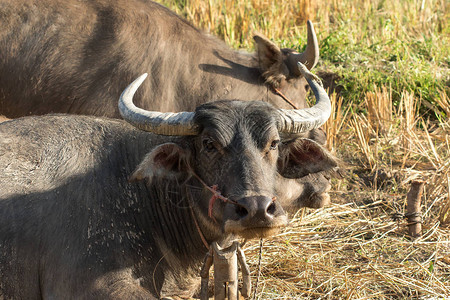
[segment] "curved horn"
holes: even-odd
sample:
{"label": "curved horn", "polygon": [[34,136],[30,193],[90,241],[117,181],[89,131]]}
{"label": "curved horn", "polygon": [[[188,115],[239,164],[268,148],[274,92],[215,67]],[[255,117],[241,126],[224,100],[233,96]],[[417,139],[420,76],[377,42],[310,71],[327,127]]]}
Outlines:
{"label": "curved horn", "polygon": [[286,133],[299,133],[318,128],[324,124],[327,121],[331,114],[331,102],[318,77],[310,72],[308,70],[300,61],[298,64],[298,69],[308,82],[316,98],[316,103],[313,107],[302,109],[291,110],[281,109],[278,110],[280,114],[280,121],[278,125],[278,131]]}
{"label": "curved horn", "polygon": [[309,19],[307,22],[307,46],[304,52],[295,54],[295,53],[291,54],[289,58],[289,63],[297,76],[301,75],[297,68],[297,63],[300,62],[306,66],[308,70],[311,70],[317,63],[319,59],[319,49],[317,37],[315,33],[314,27],[311,21]]}
{"label": "curved horn", "polygon": [[198,130],[193,122],[194,112],[164,113],[153,111],[149,111],[136,107],[133,103],[133,97],[136,91],[145,79],[148,73],[144,73],[130,84],[122,93],[119,100],[119,111],[124,120],[136,127],[142,130],[152,132],[156,134],[167,135],[194,135],[198,134]]}

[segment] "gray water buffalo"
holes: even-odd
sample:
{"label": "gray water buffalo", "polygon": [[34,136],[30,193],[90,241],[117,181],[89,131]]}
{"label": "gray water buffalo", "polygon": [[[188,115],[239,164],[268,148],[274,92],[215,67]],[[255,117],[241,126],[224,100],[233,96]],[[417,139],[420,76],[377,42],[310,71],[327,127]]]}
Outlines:
{"label": "gray water buffalo", "polygon": [[310,69],[317,63],[319,55],[318,45],[312,24],[308,21],[308,42],[305,52],[299,53],[290,49],[281,49],[265,37],[257,35],[255,39],[257,51],[253,53],[233,50],[220,40],[200,31],[165,7],[151,1],[123,0],[108,1],[104,0],[83,1],[77,0],[0,0],[0,114],[10,118],[51,113],[82,114],[120,118],[116,102],[126,84],[142,73],[151,72],[151,78],[145,82],[137,94],[135,102],[144,109],[162,111],[191,111],[200,104],[220,99],[261,100],[269,102],[280,108],[293,108],[283,99],[282,94],[299,109],[305,107],[306,82],[297,69],[297,62],[302,62]]}
{"label": "gray water buffalo", "polygon": [[201,105],[194,112],[164,113],[139,109],[132,102],[132,96],[145,77],[140,77],[123,92],[119,107],[125,121],[88,116],[52,115],[14,119],[0,124],[0,272],[0,299],[148,299],[177,296],[190,298],[198,288],[200,266],[209,244],[214,241],[225,246],[238,237],[251,238],[270,236],[286,225],[288,218],[284,208],[293,205],[301,206],[304,187],[301,179],[336,167],[336,161],[317,142],[299,137],[297,133],[319,127],[330,115],[330,102],[325,92],[311,75],[311,86],[318,100],[315,106],[302,110],[282,110],[262,101],[222,101]]}

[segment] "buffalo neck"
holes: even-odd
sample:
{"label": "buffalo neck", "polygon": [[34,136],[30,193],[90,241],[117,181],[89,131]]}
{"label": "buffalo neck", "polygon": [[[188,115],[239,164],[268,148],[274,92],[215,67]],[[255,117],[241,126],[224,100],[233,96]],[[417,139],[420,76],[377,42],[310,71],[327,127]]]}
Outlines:
{"label": "buffalo neck", "polygon": [[208,245],[213,241],[218,241],[222,243],[224,239],[218,238],[205,224],[201,217],[196,217],[201,213],[193,202],[198,199],[197,187],[188,187],[180,182],[163,180],[156,180],[149,184],[138,183],[143,200],[141,212],[134,216],[142,234],[141,245],[149,247],[143,251],[151,251],[152,262],[148,263],[145,257],[139,257],[135,269],[136,275],[144,278],[143,285],[149,285],[152,289],[152,283],[155,277],[164,278],[162,286],[155,288],[163,294],[168,295],[175,289],[188,290],[194,289],[199,279],[201,264],[208,250],[202,239],[202,234]]}

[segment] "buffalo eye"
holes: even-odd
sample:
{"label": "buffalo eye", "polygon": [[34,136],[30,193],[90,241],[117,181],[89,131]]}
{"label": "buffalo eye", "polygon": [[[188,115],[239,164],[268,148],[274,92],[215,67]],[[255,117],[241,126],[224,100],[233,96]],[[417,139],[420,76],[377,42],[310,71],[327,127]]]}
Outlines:
{"label": "buffalo eye", "polygon": [[202,143],[203,143],[203,149],[207,151],[208,152],[212,152],[216,150],[216,148],[213,140],[209,138],[205,139],[204,139]]}
{"label": "buffalo eye", "polygon": [[272,141],[270,146],[270,150],[276,150],[278,146],[278,145],[280,142],[280,140],[275,140],[273,141]]}

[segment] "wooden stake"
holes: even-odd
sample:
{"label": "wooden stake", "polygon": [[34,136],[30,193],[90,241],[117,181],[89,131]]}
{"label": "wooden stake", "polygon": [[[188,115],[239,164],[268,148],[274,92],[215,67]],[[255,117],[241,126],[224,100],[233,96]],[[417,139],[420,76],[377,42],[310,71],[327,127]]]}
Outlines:
{"label": "wooden stake", "polygon": [[239,300],[238,277],[238,265],[241,267],[243,284],[241,294],[244,298],[249,299],[251,291],[250,271],[245,259],[245,255],[240,246],[239,242],[235,241],[228,247],[222,249],[216,241],[212,243],[206,256],[201,271],[201,285],[200,300],[208,300],[208,291],[209,271],[212,265],[214,265],[214,300]]}
{"label": "wooden stake", "polygon": [[412,238],[416,238],[420,236],[422,228],[421,223],[422,223],[421,210],[421,200],[425,183],[422,181],[412,181],[410,190],[407,195],[407,211],[406,218],[407,216],[409,234]]}

